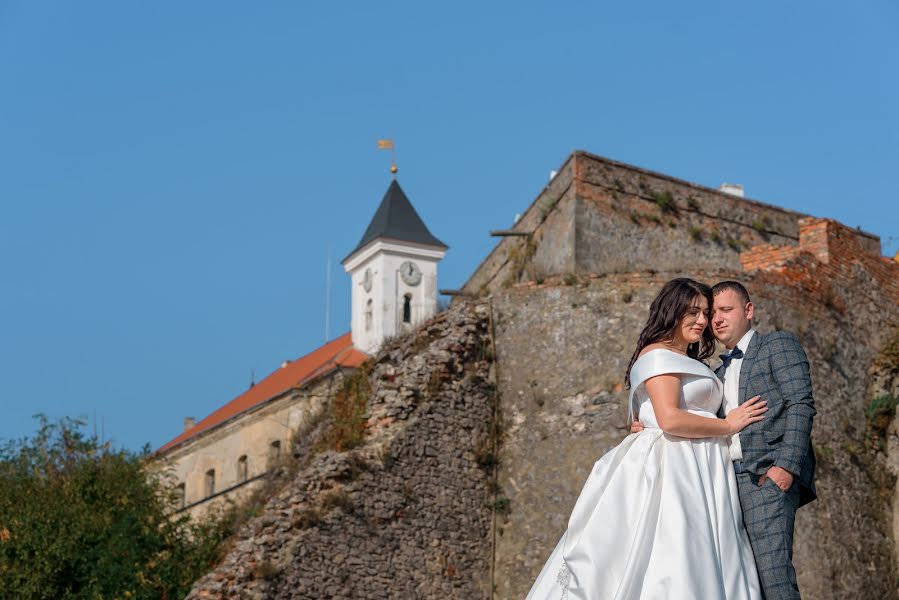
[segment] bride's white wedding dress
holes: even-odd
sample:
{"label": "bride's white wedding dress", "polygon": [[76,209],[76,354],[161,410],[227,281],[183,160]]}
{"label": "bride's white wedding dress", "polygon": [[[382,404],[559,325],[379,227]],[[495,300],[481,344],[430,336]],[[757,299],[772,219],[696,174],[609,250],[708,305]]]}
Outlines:
{"label": "bride's white wedding dress", "polygon": [[660,349],[647,352],[634,363],[631,372],[631,407],[637,406],[644,431],[630,435],[597,461],[589,476],[571,514],[568,527],[543,568],[526,599],[531,600],[760,600],[762,596],[752,550],[743,525],[736,480],[725,437],[689,439],[666,434],[659,429],[644,383],[648,378],[662,374],[678,374],[682,382],[681,408],[698,415],[714,419],[724,396],[722,384],[710,369],[698,361],[668,350]]}

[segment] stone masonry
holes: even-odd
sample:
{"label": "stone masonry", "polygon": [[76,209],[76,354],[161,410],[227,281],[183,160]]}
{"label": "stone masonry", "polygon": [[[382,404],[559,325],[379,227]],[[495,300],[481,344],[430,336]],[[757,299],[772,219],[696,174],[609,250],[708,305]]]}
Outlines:
{"label": "stone masonry", "polygon": [[304,459],[306,464],[283,489],[268,501],[263,514],[239,530],[224,561],[196,584],[188,598],[343,599],[378,598],[488,598],[493,512],[494,395],[488,304],[484,302],[460,304],[434,318],[407,337],[386,346],[373,361],[366,372],[372,390],[366,415],[366,442],[347,452],[326,451]]}
{"label": "stone masonry", "polygon": [[818,219],[576,151],[514,226],[527,236],[503,238],[474,272],[448,311],[386,347],[365,370],[372,390],[367,407],[365,442],[349,452],[308,455],[291,481],[238,534],[222,563],[196,584],[189,598],[476,598],[522,599],[566,526],[572,506],[594,462],[628,433],[624,372],[653,297],[668,279],[685,275],[709,283],[733,278],[746,283],[757,309],[756,328],[763,332],[784,329],[796,332],[810,358],[816,407],[813,444],[818,460],[818,499],[798,512],[794,560],[804,598],[819,600],[898,598],[895,538],[899,528],[899,424],[893,421],[899,385],[899,263],[881,256],[878,238],[827,219]]}
{"label": "stone masonry", "polygon": [[830,220],[812,218],[583,153],[574,153],[514,227],[531,235],[503,239],[464,286],[467,292],[492,296],[502,435],[497,486],[509,500],[508,510],[498,519],[494,577],[497,599],[523,598],[564,529],[573,504],[595,460],[627,434],[624,372],[652,298],[667,279],[686,275],[710,283],[732,278],[746,283],[758,310],[758,330],[788,329],[798,334],[810,357],[817,409],[813,441],[819,459],[818,500],[799,512],[794,558],[804,596],[824,600],[843,598],[896,598],[892,517],[896,472],[889,472],[891,446],[877,443],[868,415],[873,397],[870,370],[897,334],[899,323],[899,263],[880,256],[878,239]]}

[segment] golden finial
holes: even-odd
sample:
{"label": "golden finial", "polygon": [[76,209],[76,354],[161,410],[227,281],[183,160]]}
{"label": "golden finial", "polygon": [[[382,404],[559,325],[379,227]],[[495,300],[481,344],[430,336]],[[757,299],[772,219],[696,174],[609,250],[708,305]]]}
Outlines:
{"label": "golden finial", "polygon": [[389,149],[391,152],[391,164],[390,171],[395,179],[398,169],[396,165],[394,150],[394,143],[392,139],[382,139],[377,141],[378,149]]}

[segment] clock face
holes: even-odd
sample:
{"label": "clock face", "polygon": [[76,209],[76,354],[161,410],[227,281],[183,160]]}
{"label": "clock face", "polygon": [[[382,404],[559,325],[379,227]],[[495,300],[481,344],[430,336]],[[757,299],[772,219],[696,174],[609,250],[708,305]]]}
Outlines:
{"label": "clock face", "polygon": [[400,265],[400,272],[402,280],[408,285],[413,286],[418,285],[421,280],[422,275],[421,271],[417,265],[409,260]]}
{"label": "clock face", "polygon": [[366,269],[363,278],[362,283],[363,287],[366,292],[370,292],[372,285],[372,273],[370,269]]}

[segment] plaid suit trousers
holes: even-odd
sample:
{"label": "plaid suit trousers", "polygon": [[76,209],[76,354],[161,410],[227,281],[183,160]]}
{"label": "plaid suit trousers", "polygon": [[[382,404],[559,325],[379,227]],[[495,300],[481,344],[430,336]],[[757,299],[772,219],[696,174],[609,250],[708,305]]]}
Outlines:
{"label": "plaid suit trousers", "polygon": [[792,565],[794,521],[800,498],[797,480],[786,493],[768,478],[762,486],[758,486],[758,476],[748,472],[737,474],[738,489],[745,525],[753,550],[765,600],[800,600],[795,571]]}

